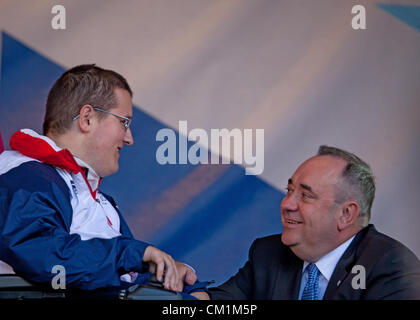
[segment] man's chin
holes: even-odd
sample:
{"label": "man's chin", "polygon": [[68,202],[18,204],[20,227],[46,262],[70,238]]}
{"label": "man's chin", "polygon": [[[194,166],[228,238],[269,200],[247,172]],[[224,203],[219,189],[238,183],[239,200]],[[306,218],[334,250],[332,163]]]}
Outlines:
{"label": "man's chin", "polygon": [[289,247],[296,246],[298,243],[294,237],[293,237],[286,232],[283,232],[281,235],[281,240],[284,245]]}
{"label": "man's chin", "polygon": [[103,170],[100,174],[98,171],[98,175],[102,178],[109,176],[113,174],[117,173],[119,168],[118,165],[117,165],[112,168],[110,168],[106,170]]}
{"label": "man's chin", "polygon": [[107,176],[113,175],[113,174],[117,173],[119,168],[118,169],[118,165],[117,167],[109,172]]}

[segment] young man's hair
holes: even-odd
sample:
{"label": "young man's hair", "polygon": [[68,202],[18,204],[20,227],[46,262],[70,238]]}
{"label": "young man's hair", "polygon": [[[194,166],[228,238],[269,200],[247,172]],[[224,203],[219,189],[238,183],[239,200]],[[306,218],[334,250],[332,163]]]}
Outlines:
{"label": "young man's hair", "polygon": [[326,155],[336,157],[344,160],[347,164],[342,173],[343,183],[337,190],[336,199],[337,202],[342,202],[352,199],[357,201],[359,205],[359,216],[364,218],[364,226],[369,222],[371,215],[371,209],[375,195],[375,181],[372,170],[368,164],[355,155],[347,151],[337,148],[323,145],[319,147],[317,156],[321,156]]}
{"label": "young man's hair", "polygon": [[[117,88],[127,90],[132,98],[132,92],[125,78],[119,74],[111,70],[102,69],[94,64],[86,64],[74,67],[65,72],[54,84],[49,93],[46,105],[46,112],[43,125],[43,131],[44,135],[51,133],[55,135],[59,135],[64,133],[70,128],[74,118],[79,114],[82,107],[87,104],[107,110],[115,107],[118,103],[114,90]],[[98,112],[98,117],[104,117],[105,114]]]}

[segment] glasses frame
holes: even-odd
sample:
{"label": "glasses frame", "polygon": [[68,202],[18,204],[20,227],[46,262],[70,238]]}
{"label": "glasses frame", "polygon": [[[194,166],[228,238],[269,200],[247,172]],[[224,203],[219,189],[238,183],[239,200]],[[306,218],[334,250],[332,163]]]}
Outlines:
{"label": "glasses frame", "polygon": [[[126,130],[129,129],[131,122],[132,119],[116,114],[106,110],[102,109],[98,107],[92,106],[92,108],[96,111],[97,111],[109,114],[114,116],[118,118],[123,120],[123,125]],[[73,121],[77,120],[79,118],[80,114],[77,114],[73,119]]]}

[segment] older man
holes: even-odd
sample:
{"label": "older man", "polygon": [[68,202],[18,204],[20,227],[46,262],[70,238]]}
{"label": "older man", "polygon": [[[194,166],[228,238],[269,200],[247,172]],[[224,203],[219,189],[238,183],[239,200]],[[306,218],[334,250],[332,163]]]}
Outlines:
{"label": "older man", "polygon": [[249,252],[249,259],[236,275],[220,286],[209,290],[209,295],[202,292],[193,294],[200,299],[228,299],[296,299],[309,300],[332,299],[420,299],[420,263],[417,257],[401,243],[377,231],[373,225],[369,224],[371,209],[375,194],[374,178],[370,167],[358,157],[346,151],[331,147],[321,146],[317,155],[304,162],[288,181],[287,193],[281,204],[283,234],[257,239],[252,245]]}
{"label": "older man", "polygon": [[147,243],[134,239],[115,202],[112,198],[98,190],[102,178],[117,172],[119,167],[119,154],[123,147],[132,145],[134,141],[130,129],[132,114],[132,92],[126,80],[116,72],[100,68],[94,65],[81,65],[68,70],[58,79],[49,92],[42,135],[28,129],[18,131],[10,138],[10,146],[13,151],[5,151],[0,156],[0,261],[0,268],[10,271],[10,266],[18,274],[31,281],[42,284],[51,284],[53,266],[60,265],[65,268],[67,288],[93,289],[120,286],[122,282],[135,282],[140,274],[148,270],[156,273],[158,280],[164,279],[164,288],[181,292],[184,283],[193,284],[196,279],[195,272],[184,264],[175,262],[171,256]]}

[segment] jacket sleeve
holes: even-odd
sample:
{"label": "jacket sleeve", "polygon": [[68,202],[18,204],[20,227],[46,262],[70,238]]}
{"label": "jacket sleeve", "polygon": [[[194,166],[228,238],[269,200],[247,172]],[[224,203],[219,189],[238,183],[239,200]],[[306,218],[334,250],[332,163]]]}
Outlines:
{"label": "jacket sleeve", "polygon": [[65,268],[66,284],[67,288],[75,287],[89,290],[98,288],[120,286],[120,275],[130,271],[140,272],[143,266],[142,261],[143,255],[148,244],[132,238],[131,233],[110,239],[95,238],[82,241],[78,234],[69,234],[72,216],[72,208],[70,202],[70,193],[65,183],[52,167],[36,162],[28,162],[0,176],[0,259],[11,265],[16,273],[30,281],[43,284],[50,285],[53,278],[52,268],[56,265],[60,265]]}
{"label": "jacket sleeve", "polygon": [[254,268],[253,263],[254,257],[255,245],[256,241],[254,241],[250,248],[249,252],[249,256],[248,260],[242,268],[240,268],[238,272],[228,280],[220,286],[208,289],[208,292],[212,300],[250,300],[253,298]]}

